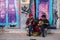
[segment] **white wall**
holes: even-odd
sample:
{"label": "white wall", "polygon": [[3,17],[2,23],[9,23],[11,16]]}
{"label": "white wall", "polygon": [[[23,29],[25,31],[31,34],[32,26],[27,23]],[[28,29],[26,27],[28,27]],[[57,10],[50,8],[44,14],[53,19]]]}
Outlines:
{"label": "white wall", "polygon": [[59,19],[58,17],[57,24],[57,28],[60,29],[60,0],[57,0],[57,8],[58,14],[57,12]]}
{"label": "white wall", "polygon": [[[26,24],[25,24],[28,17],[28,14],[27,15],[25,14],[27,12],[21,13],[21,12],[23,12],[22,7],[26,6],[29,9],[29,3],[27,4],[26,3],[21,3],[21,0],[20,0],[20,27],[22,31],[25,31]],[[28,2],[29,2],[29,1]]]}

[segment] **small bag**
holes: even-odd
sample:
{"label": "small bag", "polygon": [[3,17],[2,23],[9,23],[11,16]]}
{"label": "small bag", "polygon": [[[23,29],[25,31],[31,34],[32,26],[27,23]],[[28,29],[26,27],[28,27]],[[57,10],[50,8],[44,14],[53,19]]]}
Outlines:
{"label": "small bag", "polygon": [[33,35],[34,36],[38,36],[39,33],[37,32],[33,32],[32,36]]}

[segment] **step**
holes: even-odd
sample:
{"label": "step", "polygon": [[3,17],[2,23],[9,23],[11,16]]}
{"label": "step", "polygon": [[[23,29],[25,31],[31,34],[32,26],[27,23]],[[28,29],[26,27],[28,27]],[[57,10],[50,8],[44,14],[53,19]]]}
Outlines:
{"label": "step", "polygon": [[[3,31],[3,33],[26,33],[28,32],[23,30],[17,29],[7,29]],[[48,33],[60,33],[60,29],[50,29],[49,28]],[[1,30],[0,34],[2,32],[2,31]]]}

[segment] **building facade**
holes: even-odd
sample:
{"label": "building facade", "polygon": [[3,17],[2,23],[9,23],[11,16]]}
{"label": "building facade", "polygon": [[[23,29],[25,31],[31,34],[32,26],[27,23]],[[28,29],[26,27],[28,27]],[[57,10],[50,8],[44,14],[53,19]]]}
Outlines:
{"label": "building facade", "polygon": [[[0,15],[1,13],[0,17],[1,21],[0,19],[0,25],[4,25],[3,24],[5,25],[5,29],[7,30],[10,29],[15,30],[13,29],[18,29],[24,31],[25,31],[26,24],[25,23],[28,17],[28,14],[31,13],[32,13],[34,18],[36,17],[37,19],[37,17],[40,18],[42,13],[42,11],[46,13],[47,17],[47,18],[52,26],[53,27],[55,27],[60,28],[59,25],[60,27],[59,21],[60,23],[60,5],[59,0],[12,0],[14,1],[10,0],[7,0],[3,1],[5,0],[0,0],[0,5],[1,3],[0,8],[0,13],[1,11]],[[2,6],[4,10],[1,10],[1,8]],[[10,26],[14,25],[13,26],[13,27]],[[4,5],[4,3],[5,3],[5,4]],[[7,11],[4,11],[5,10]],[[3,12],[2,13],[2,11],[3,11]],[[2,20],[3,20],[3,21],[2,22]]]}

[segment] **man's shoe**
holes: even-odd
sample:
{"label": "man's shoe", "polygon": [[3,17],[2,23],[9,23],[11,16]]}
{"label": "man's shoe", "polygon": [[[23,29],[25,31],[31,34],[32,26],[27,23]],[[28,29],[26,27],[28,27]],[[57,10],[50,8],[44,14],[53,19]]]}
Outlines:
{"label": "man's shoe", "polygon": [[44,37],[46,36],[41,36]]}
{"label": "man's shoe", "polygon": [[30,37],[32,35],[27,35]]}

